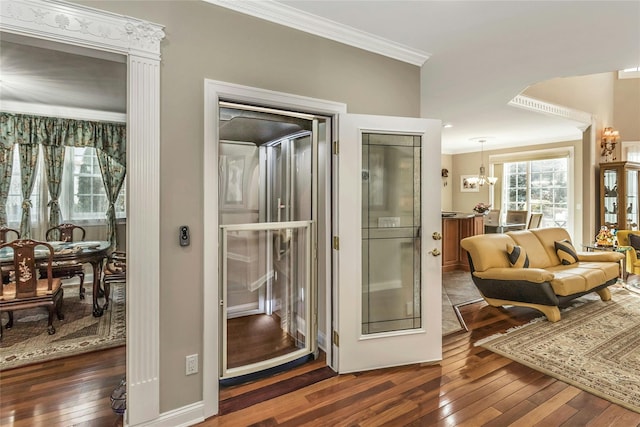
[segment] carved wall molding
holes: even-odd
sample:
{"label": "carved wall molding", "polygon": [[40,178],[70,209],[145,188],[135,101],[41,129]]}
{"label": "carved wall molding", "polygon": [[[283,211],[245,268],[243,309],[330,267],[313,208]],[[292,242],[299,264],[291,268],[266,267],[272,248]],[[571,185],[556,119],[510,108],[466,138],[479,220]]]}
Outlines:
{"label": "carved wall molding", "polygon": [[160,58],[160,44],[165,35],[162,26],[144,21],[57,0],[44,1],[40,0],[3,0],[0,4],[0,20],[3,31],[51,39],[64,42],[125,53],[135,52],[139,55]]}

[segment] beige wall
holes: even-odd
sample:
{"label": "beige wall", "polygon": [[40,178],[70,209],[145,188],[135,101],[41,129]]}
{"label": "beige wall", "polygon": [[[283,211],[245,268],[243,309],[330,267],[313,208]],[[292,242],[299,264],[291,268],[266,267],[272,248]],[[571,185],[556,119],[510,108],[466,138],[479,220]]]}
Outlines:
{"label": "beige wall", "polygon": [[531,97],[589,113],[597,117],[598,130],[605,126],[613,126],[614,102],[614,85],[616,78],[616,73],[610,72],[585,76],[558,78],[532,85],[525,90],[523,94]]}
{"label": "beige wall", "polygon": [[449,172],[449,176],[446,178],[442,178],[441,203],[441,211],[449,211],[453,210],[453,202],[452,198],[453,194],[453,190],[455,187],[453,173],[453,155],[447,154],[443,154],[441,157],[441,168],[446,168]]}
{"label": "beige wall", "polygon": [[[166,37],[162,43],[161,88],[161,137],[160,226],[161,230],[160,275],[160,410],[164,412],[202,400],[202,374],[185,377],[184,372],[185,356],[194,353],[202,354],[203,290],[203,247],[203,167],[217,167],[213,165],[203,166],[203,79],[211,79],[347,103],[348,112],[419,117],[419,68],[413,66],[234,12],[200,1],[78,1],[85,5],[147,20],[165,25]],[[191,247],[183,248],[177,245],[178,225],[186,224],[191,227]]]}
{"label": "beige wall", "polygon": [[613,125],[620,133],[622,141],[640,141],[640,78],[634,78],[632,79],[616,79],[614,87],[614,116]]}

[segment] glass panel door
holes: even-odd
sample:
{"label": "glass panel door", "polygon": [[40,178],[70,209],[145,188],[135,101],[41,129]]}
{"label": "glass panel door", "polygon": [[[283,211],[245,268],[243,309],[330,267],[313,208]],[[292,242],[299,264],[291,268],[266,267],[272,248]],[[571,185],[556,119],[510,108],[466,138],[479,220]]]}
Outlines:
{"label": "glass panel door", "polygon": [[620,200],[619,196],[618,179],[618,171],[615,169],[605,169],[603,172],[604,200],[604,224],[609,228],[614,229],[618,229],[618,213]]}
{"label": "glass panel door", "polygon": [[362,159],[363,163],[362,182],[362,244],[363,280],[362,285],[363,305],[362,334],[368,334],[417,328],[421,327],[420,280],[421,273],[420,258],[420,211],[421,137],[408,135],[392,135],[365,133],[362,137]]}
{"label": "glass panel door", "polygon": [[333,336],[334,366],[342,373],[439,360],[441,356],[441,256],[440,162],[439,147],[441,123],[437,120],[345,114],[340,116],[340,133],[339,154],[333,157],[338,166],[334,171],[334,200],[336,211],[334,256],[335,304],[334,320],[337,327]]}
{"label": "glass panel door", "polygon": [[626,192],[627,199],[626,214],[626,227],[631,230],[638,230],[638,197],[639,193],[638,188],[638,180],[639,178],[637,170],[627,169]]}

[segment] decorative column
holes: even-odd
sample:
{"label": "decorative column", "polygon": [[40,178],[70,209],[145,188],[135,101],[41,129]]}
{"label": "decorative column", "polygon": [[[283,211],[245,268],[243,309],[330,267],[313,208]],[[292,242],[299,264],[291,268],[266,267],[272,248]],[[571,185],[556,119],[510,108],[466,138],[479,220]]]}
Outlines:
{"label": "decorative column", "polygon": [[159,60],[129,54],[128,67],[128,85],[131,89],[128,100],[127,157],[128,192],[137,196],[128,198],[127,237],[128,266],[127,273],[127,282],[135,285],[127,286],[127,299],[130,307],[127,311],[127,375],[128,395],[127,416],[129,425],[136,425],[156,418],[159,414],[159,282],[159,230],[160,134],[159,86],[160,82]]}

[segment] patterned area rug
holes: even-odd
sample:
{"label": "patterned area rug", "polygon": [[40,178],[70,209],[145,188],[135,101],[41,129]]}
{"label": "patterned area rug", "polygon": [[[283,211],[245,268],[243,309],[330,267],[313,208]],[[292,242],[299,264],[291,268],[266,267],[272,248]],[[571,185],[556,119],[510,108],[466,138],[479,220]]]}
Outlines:
{"label": "patterned area rug", "polygon": [[[92,299],[91,288],[85,288],[87,291],[85,300],[80,300],[77,286],[64,286],[63,312],[65,319],[61,321],[54,317],[55,335],[48,335],[46,329],[48,313],[44,307],[14,312],[14,325],[12,329],[3,331],[3,337],[0,343],[0,371],[38,362],[60,358],[125,344],[126,333],[125,320],[125,288],[123,284],[114,284],[112,288],[112,302],[101,318],[92,317]],[[4,326],[8,320],[8,315],[3,313],[1,320]],[[104,299],[99,300],[102,304]]]}
{"label": "patterned area rug", "polygon": [[496,338],[478,344],[488,349],[600,397],[640,413],[640,318],[640,296],[623,289],[619,290],[612,289],[613,301],[603,302],[590,296],[586,302],[564,311],[559,322],[553,323],[541,318]]}

